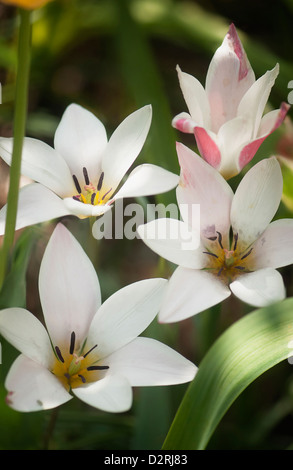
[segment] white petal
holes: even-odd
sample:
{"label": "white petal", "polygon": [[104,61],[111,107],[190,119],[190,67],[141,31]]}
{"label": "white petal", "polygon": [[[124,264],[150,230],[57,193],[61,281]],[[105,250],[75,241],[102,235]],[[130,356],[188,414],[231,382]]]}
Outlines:
{"label": "white petal", "polygon": [[260,307],[269,305],[272,303],[280,301],[284,299],[286,294],[282,277],[278,271],[270,268],[266,268],[258,271],[243,275],[230,284],[230,289],[239,299],[248,304],[256,307]]}
{"label": "white petal", "polygon": [[189,74],[182,72],[179,66],[176,67],[180,84],[181,89],[190,114],[192,119],[196,122],[197,125],[209,128],[210,126],[210,114],[209,103],[204,89],[200,82],[196,78]]}
{"label": "white petal", "polygon": [[39,283],[40,298],[47,327],[54,345],[61,347],[64,343],[69,343],[71,334],[74,330],[76,336],[76,348],[83,342],[87,334],[90,323],[101,302],[100,286],[97,275],[92,264],[80,245],[68,230],[62,224],[58,224],[51,237],[45,251],[40,268]]}
{"label": "white petal", "polygon": [[[25,138],[23,145],[22,156],[21,173],[26,176],[44,185],[61,197],[75,194],[76,192],[71,173],[65,161],[58,153],[58,152],[45,143],[41,141],[31,138]],[[7,164],[11,165],[11,159],[13,147],[13,138],[0,138],[0,155]]]}
{"label": "white petal", "polygon": [[183,320],[203,311],[219,303],[230,296],[231,292],[227,286],[213,275],[204,271],[178,267],[174,272],[170,279],[167,290],[159,315],[159,321],[162,323],[170,323]]}
{"label": "white petal", "polygon": [[135,339],[130,343],[107,357],[107,364],[109,365],[111,373],[124,375],[132,386],[146,386],[169,385],[183,383],[192,381],[197,371],[196,366],[177,352],[164,344],[153,339],[140,337]]}
{"label": "white petal", "polygon": [[137,157],[143,146],[150,128],[152,116],[152,109],[150,105],[148,105],[136,111],[127,117],[118,127],[114,132],[109,140],[106,150],[103,156],[102,167],[104,174],[104,179],[103,186],[115,190],[125,174]]}
{"label": "white petal", "polygon": [[84,181],[83,172],[83,167],[87,168],[90,179],[93,182],[99,178],[99,173],[101,169],[101,156],[107,145],[107,136],[104,126],[100,120],[90,112],[77,104],[70,104],[66,109],[56,130],[54,142],[55,149],[60,153],[67,163],[72,173],[80,180],[80,184]]}
{"label": "white petal", "polygon": [[99,205],[85,204],[72,198],[65,198],[63,201],[64,205],[67,209],[68,213],[76,216],[80,218],[92,217],[96,217],[101,215],[110,210],[111,208],[110,204]]}
{"label": "white petal", "polygon": [[215,230],[221,233],[224,241],[228,236],[230,225],[230,210],[233,194],[231,187],[217,171],[195,153],[182,144],[177,144],[177,150],[181,171],[180,183],[177,189],[177,199],[179,206],[186,204],[189,208],[189,220],[185,220],[183,213],[182,215],[187,224],[194,219],[191,214],[193,204],[200,204],[200,218],[201,232],[203,233],[212,226],[215,226]]}
{"label": "white petal", "polygon": [[126,181],[115,196],[115,200],[122,198],[138,197],[154,195],[169,191],[177,185],[179,181],[179,176],[160,167],[150,164],[142,164],[135,168],[129,175]]}
{"label": "white petal", "polygon": [[138,227],[137,232],[147,246],[160,256],[175,264],[186,267],[199,269],[205,266],[206,257],[202,253],[203,249],[199,248],[199,234],[192,233],[184,222],[170,218],[160,218]]}
{"label": "white petal", "polygon": [[54,355],[48,334],[46,330],[42,324],[33,314],[22,308],[10,308],[0,311],[0,332],[2,336],[18,350],[31,359],[46,367],[50,367],[54,361]]}
{"label": "white petal", "polygon": [[108,374],[105,378],[87,386],[73,389],[73,393],[80,399],[89,405],[104,411],[116,413],[128,411],[131,407],[132,403],[132,390],[130,385],[126,378],[116,375],[112,375]]}
{"label": "white petal", "polygon": [[158,313],[166,286],[168,280],[162,279],[148,279],[139,281],[122,288],[104,302],[93,319],[90,329],[87,342],[89,346],[97,344],[96,353],[102,358],[108,355],[131,341],[145,330]]}
{"label": "white petal", "polygon": [[279,268],[293,263],[293,219],[281,219],[272,222],[254,244],[252,253],[250,255],[255,268],[258,269],[268,267],[275,268]]}
{"label": "white petal", "polygon": [[[62,199],[61,199],[49,189],[38,183],[32,183],[21,188],[19,192],[19,198],[16,223],[16,230],[29,226],[65,216],[70,214],[70,211],[66,207]],[[0,235],[3,235],[5,231],[6,216],[7,210],[7,204],[0,211]]]}
{"label": "white petal", "polygon": [[227,34],[224,39],[222,44],[215,53],[210,63],[206,79],[206,92],[208,96],[210,105],[212,124],[211,130],[217,132],[223,123],[235,117],[238,104],[245,93],[251,86],[254,83],[255,77],[237,33],[234,25],[231,25]]}
{"label": "white petal", "polygon": [[264,109],[267,103],[271,89],[279,72],[279,68],[278,64],[270,71],[268,71],[254,83],[244,96],[240,103],[237,111],[237,115],[245,117],[251,121],[253,125],[253,137],[256,137],[258,133],[258,130]]}
{"label": "white petal", "polygon": [[65,389],[56,377],[48,370],[37,363],[22,355],[20,355],[12,365],[5,382],[5,386],[8,391],[7,402],[11,408],[21,412],[30,412],[51,409],[59,406],[69,401],[72,397]]}
{"label": "white petal", "polygon": [[280,166],[276,158],[272,157],[261,161],[251,168],[241,181],[237,189],[232,203],[231,212],[231,223],[234,233],[238,233],[239,239],[243,245],[248,246],[258,238],[266,228],[274,216],[279,206],[282,194],[283,182]]}

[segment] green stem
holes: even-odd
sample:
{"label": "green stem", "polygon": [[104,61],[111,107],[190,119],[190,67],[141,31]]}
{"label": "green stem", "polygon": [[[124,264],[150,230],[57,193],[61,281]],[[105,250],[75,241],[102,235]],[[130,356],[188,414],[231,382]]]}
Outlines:
{"label": "green stem", "polygon": [[3,284],[7,268],[10,252],[14,242],[14,238],[18,201],[18,197],[20,177],[22,148],[25,131],[27,110],[29,77],[30,65],[31,39],[31,12],[28,10],[20,9],[20,23],[18,43],[18,65],[16,81],[15,109],[14,112],[14,139],[11,168],[10,171],[10,182],[7,203],[7,208],[5,232],[0,262],[0,289]]}

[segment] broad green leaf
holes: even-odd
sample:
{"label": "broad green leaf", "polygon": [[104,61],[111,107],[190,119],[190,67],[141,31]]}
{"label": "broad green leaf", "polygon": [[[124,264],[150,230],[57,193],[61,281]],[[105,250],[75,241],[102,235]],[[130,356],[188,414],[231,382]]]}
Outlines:
{"label": "broad green leaf", "polygon": [[290,352],[287,344],[293,340],[293,297],[280,303],[253,311],[234,324],[223,333],[209,350],[199,367],[199,370],[194,380],[189,387],[175,417],[163,446],[163,450],[170,449],[186,449],[200,450],[205,449],[212,435],[225,413],[236,399],[246,388],[250,384],[262,374],[288,357]]}

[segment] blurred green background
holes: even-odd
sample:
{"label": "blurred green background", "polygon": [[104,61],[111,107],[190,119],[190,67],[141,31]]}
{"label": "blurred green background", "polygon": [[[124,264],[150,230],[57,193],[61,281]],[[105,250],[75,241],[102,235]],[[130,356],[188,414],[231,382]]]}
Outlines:
{"label": "blurred green background", "polygon": [[[199,1],[167,0],[55,0],[34,13],[31,72],[27,134],[52,144],[55,130],[67,105],[75,101],[90,110],[101,119],[110,135],[122,120],[135,109],[151,102],[153,109],[153,119],[149,137],[136,163],[146,161],[158,164],[171,171],[179,172],[175,146],[176,139],[195,149],[193,136],[177,133],[171,126],[172,116],[186,109],[178,82],[175,68],[177,64],[185,71],[197,77],[203,84],[211,57],[223,39],[231,22],[235,24],[257,78],[279,62],[281,71],[270,96],[270,106],[274,109],[287,99],[289,81],[293,79],[293,0],[267,1],[205,0]],[[133,408],[127,413],[112,415],[95,410],[74,399],[56,411],[20,415],[5,405],[4,379],[11,364],[18,353],[2,340],[2,363],[0,367],[0,449],[160,449],[187,386],[141,388],[135,390]],[[223,419],[209,444],[208,449],[290,449],[293,445],[293,367],[286,361],[263,375],[240,396]],[[123,285],[155,275],[170,276],[175,266],[163,263],[139,240],[103,240],[94,246],[89,240],[89,222],[67,217],[62,221],[80,241],[96,266],[104,299]],[[226,328],[252,309],[231,298],[219,306],[178,324],[157,326],[156,320],[145,333],[170,345],[198,365],[211,344]],[[44,249],[56,222],[18,232],[11,276],[7,281],[0,307],[10,304],[25,306],[38,317],[42,318],[37,286],[39,267]],[[17,9],[0,3],[0,76],[3,103],[0,108],[0,135],[12,136],[12,129],[18,22]],[[279,153],[293,158],[292,135],[285,125],[264,142],[253,161]],[[284,166],[286,200],[278,212],[278,217],[292,217],[293,186],[292,171]],[[6,201],[9,173],[7,167],[1,162],[0,183],[1,207]],[[291,267],[282,269],[288,295],[293,295],[293,272]],[[175,193],[171,192],[156,199],[150,198],[140,202],[175,202]],[[230,183],[234,189],[240,177],[236,177]]]}

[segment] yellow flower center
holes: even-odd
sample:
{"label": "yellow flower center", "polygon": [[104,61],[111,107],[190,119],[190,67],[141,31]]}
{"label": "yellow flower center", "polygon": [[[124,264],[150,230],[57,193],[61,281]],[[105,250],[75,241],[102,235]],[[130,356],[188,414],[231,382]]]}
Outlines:
{"label": "yellow flower center", "polygon": [[101,379],[102,375],[101,371],[108,369],[110,366],[100,365],[96,365],[99,359],[96,354],[91,353],[97,346],[96,344],[84,354],[76,353],[75,350],[75,333],[72,331],[69,349],[61,351],[59,347],[55,345],[56,360],[51,372],[58,378],[67,390],[79,387],[83,384],[94,382]]}
{"label": "yellow flower center", "polygon": [[73,180],[78,194],[73,196],[73,199],[77,200],[85,204],[98,205],[103,205],[109,200],[112,193],[112,188],[108,189],[103,188],[104,172],[101,173],[98,183],[96,188],[90,181],[89,176],[86,168],[84,166],[83,172],[85,184],[82,191],[82,187],[76,175],[73,175]]}
{"label": "yellow flower center", "polygon": [[253,264],[249,256],[253,249],[253,247],[242,250],[238,243],[238,234],[234,235],[233,246],[228,249],[223,247],[221,233],[217,232],[217,236],[208,238],[213,242],[204,253],[208,256],[207,264],[205,270],[214,274],[225,282],[229,283],[236,279],[241,273],[253,272]]}

